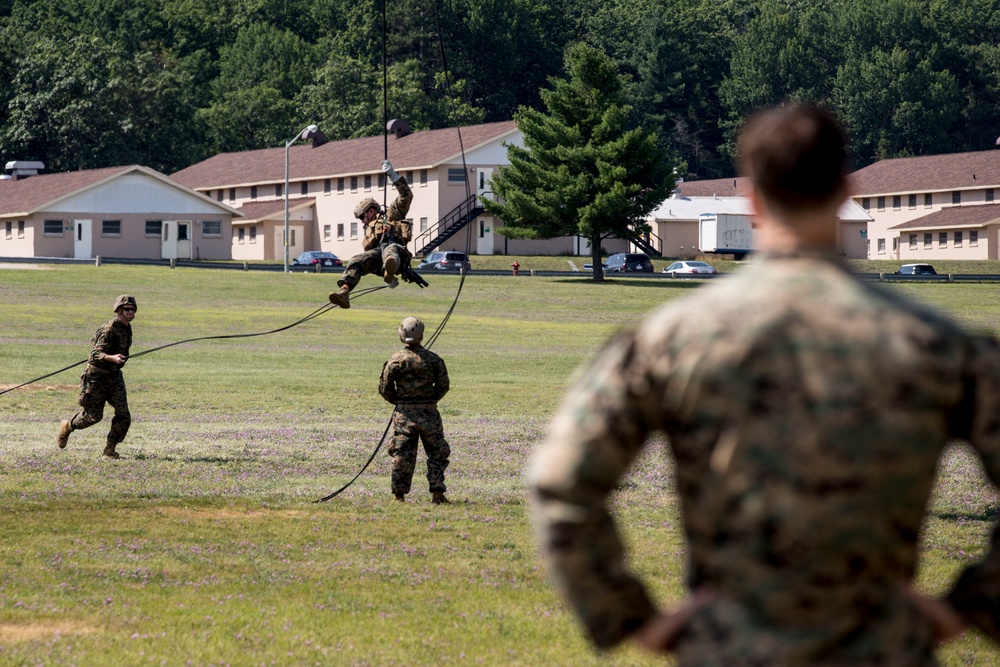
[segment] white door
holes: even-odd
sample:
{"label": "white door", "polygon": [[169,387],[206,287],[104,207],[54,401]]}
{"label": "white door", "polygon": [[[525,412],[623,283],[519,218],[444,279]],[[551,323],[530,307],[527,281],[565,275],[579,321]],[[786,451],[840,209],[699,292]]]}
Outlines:
{"label": "white door", "polygon": [[92,258],[93,235],[92,230],[92,220],[87,219],[85,220],[74,220],[74,258]]}
{"label": "white door", "polygon": [[176,221],[164,221],[162,223],[161,250],[161,259],[176,259],[177,255],[176,240]]}
{"label": "white door", "polygon": [[[490,217],[485,218],[479,217],[476,222],[478,227],[477,232],[477,253],[481,255],[492,255],[494,252],[493,228],[494,218]],[[490,181],[493,174],[493,168],[487,167],[481,167],[477,169],[477,195],[493,198]]]}

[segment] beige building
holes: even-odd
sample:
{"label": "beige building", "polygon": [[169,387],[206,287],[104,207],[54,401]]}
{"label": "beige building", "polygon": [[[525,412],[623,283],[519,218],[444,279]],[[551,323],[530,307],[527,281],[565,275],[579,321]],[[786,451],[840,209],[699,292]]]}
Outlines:
{"label": "beige building", "polygon": [[868,258],[931,261],[937,259],[997,259],[1000,246],[1000,207],[993,203],[1000,185],[1000,150],[882,160],[851,175],[853,199],[873,217],[868,229]]}
{"label": "beige building", "polygon": [[40,175],[43,164],[35,162],[12,162],[7,165],[13,176],[0,180],[0,256],[74,258],[110,257],[148,259],[229,259],[231,255],[232,217],[241,215],[237,211],[177,183],[160,173],[142,166],[129,166]]}

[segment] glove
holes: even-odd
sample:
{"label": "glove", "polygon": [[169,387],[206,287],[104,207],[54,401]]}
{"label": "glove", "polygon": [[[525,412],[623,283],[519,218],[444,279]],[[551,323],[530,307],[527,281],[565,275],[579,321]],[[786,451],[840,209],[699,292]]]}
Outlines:
{"label": "glove", "polygon": [[394,184],[398,182],[401,178],[398,174],[393,168],[391,164],[388,160],[382,160],[382,170],[386,175],[390,182]]}

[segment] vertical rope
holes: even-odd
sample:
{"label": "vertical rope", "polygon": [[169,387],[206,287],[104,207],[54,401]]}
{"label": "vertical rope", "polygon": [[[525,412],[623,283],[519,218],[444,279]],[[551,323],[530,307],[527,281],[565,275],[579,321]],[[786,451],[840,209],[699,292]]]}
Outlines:
{"label": "vertical rope", "polygon": [[[383,70],[383,125],[384,147],[384,160],[388,160],[388,128],[387,87],[387,13],[386,4],[387,0],[382,0],[382,16],[383,46],[382,62]],[[383,197],[383,208],[387,208],[387,202],[389,183],[387,176],[383,176],[384,180]]]}

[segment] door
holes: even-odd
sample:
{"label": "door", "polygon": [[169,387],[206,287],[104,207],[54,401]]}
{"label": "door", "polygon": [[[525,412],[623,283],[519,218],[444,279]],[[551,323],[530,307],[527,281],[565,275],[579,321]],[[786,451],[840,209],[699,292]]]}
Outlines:
{"label": "door", "polygon": [[74,220],[74,258],[92,258],[92,253],[93,236],[92,229],[92,220]]}
{"label": "door", "polygon": [[176,257],[179,259],[192,259],[191,251],[192,243],[190,236],[191,224],[189,221],[177,221],[177,228]]}
{"label": "door", "polygon": [[[485,218],[479,217],[476,222],[478,228],[476,252],[481,255],[492,255],[494,252],[493,226],[494,218],[490,216]],[[493,168],[487,167],[479,167],[477,170],[477,194],[481,197],[486,197],[493,198],[490,181],[493,174]]]}
{"label": "door", "polygon": [[164,220],[162,224],[161,249],[161,259],[176,259],[176,222]]}

